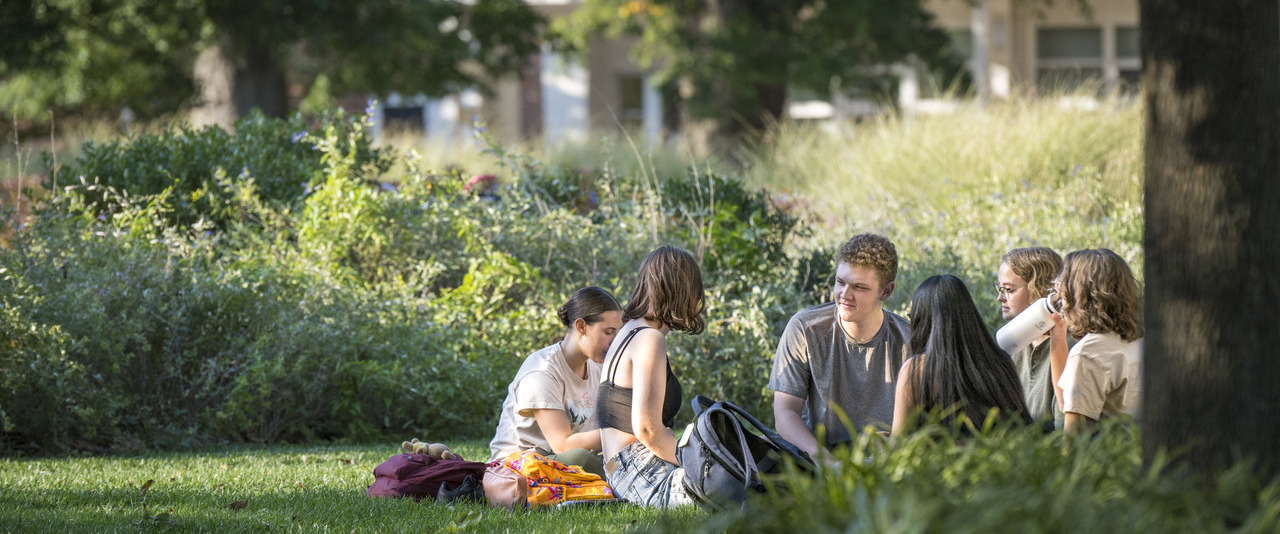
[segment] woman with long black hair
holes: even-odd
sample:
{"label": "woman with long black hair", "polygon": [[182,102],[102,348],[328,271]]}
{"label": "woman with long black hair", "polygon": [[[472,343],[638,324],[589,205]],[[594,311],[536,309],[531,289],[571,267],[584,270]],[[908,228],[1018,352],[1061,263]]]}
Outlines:
{"label": "woman with long black hair", "polygon": [[967,433],[981,427],[993,408],[998,410],[998,419],[1030,423],[1031,419],[1016,370],[1008,353],[1001,349],[980,316],[964,283],[952,275],[936,275],[925,280],[913,295],[909,317],[911,329],[909,353],[915,355],[904,362],[898,377],[892,430],[893,436],[911,430],[919,420],[918,415],[940,412],[942,424],[953,424],[959,416],[965,416],[963,431]]}

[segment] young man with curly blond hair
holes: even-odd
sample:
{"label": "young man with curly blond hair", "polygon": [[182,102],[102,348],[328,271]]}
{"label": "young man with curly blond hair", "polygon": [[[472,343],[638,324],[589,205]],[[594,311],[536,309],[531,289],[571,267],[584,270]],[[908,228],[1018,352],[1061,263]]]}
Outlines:
{"label": "young man with curly blond hair", "polygon": [[[878,431],[887,431],[892,420],[897,373],[902,364],[909,333],[908,320],[883,308],[883,303],[893,293],[898,264],[895,246],[885,237],[873,234],[859,234],[842,245],[837,253],[832,302],[806,308],[791,318],[778,345],[768,387],[774,391],[774,416],[779,434],[813,456],[820,451],[852,440],[852,433],[870,427]],[[819,444],[814,434],[825,435],[824,443]],[[851,427],[841,417],[847,417]]]}

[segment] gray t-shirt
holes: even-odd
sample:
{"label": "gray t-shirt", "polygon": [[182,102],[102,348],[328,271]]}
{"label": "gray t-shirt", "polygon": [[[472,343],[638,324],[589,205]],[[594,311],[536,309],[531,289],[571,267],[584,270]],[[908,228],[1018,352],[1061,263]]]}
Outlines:
{"label": "gray t-shirt", "polygon": [[851,441],[851,434],[832,407],[837,407],[848,416],[856,430],[872,425],[878,430],[888,430],[892,423],[896,378],[905,356],[906,342],[909,338],[909,324],[907,320],[886,310],[882,327],[869,342],[861,345],[846,333],[839,323],[835,302],[806,308],[791,318],[777,348],[768,387],[806,400],[801,416],[812,433],[820,424],[826,427],[826,446]]}
{"label": "gray t-shirt", "polygon": [[1017,371],[1030,415],[1037,421],[1043,421],[1053,417],[1057,429],[1063,426],[1064,416],[1055,399],[1050,366],[1050,342],[1046,340],[1036,347],[1029,345],[1013,356],[1013,362]]}

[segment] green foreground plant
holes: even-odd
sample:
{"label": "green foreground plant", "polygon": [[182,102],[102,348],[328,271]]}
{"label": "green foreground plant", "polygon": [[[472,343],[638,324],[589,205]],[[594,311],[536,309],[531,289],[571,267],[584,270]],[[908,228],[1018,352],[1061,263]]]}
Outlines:
{"label": "green foreground plant", "polygon": [[1101,426],[1098,434],[1064,438],[1060,433],[1044,434],[1037,428],[989,428],[963,440],[935,425],[896,440],[892,445],[876,434],[864,434],[854,447],[836,453],[837,468],[825,470],[815,478],[794,474],[781,478],[787,490],[763,497],[746,512],[724,522],[730,531],[741,532],[919,532],[979,533],[990,532],[1234,532],[1265,533],[1280,529],[1280,481],[1259,480],[1246,461],[1219,475],[1207,488],[1177,473],[1165,473],[1163,464],[1142,466],[1139,440],[1127,421],[1114,420]]}

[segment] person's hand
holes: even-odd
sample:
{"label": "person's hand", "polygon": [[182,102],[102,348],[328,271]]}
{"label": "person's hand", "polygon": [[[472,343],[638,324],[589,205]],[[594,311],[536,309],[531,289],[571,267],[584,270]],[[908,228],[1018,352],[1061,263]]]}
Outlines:
{"label": "person's hand", "polygon": [[1050,340],[1066,340],[1069,332],[1066,322],[1058,313],[1053,313],[1051,317],[1054,324],[1050,331]]}
{"label": "person's hand", "polygon": [[816,455],[811,457],[819,467],[832,468],[838,464],[830,450],[822,446],[818,451]]}

